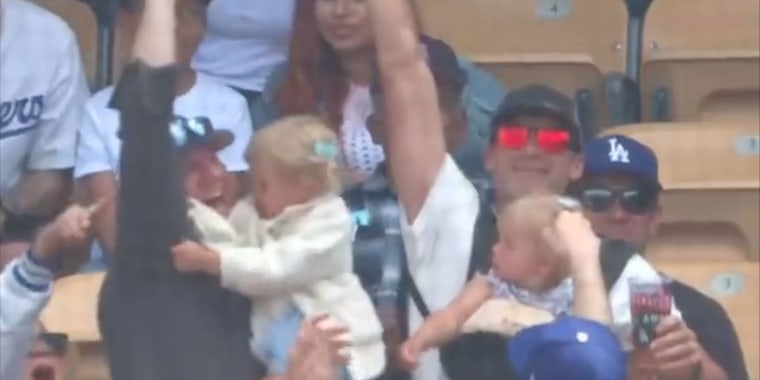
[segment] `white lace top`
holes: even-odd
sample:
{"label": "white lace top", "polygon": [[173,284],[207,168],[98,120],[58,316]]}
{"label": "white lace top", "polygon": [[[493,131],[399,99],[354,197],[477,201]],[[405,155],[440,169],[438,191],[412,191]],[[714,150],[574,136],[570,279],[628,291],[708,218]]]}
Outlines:
{"label": "white lace top", "polygon": [[373,106],[368,86],[351,85],[348,96],[343,107],[343,123],[341,127],[341,139],[344,157],[347,167],[351,171],[361,175],[370,175],[378,165],[385,160],[384,154],[381,146],[374,143],[367,127],[366,121],[373,111]]}

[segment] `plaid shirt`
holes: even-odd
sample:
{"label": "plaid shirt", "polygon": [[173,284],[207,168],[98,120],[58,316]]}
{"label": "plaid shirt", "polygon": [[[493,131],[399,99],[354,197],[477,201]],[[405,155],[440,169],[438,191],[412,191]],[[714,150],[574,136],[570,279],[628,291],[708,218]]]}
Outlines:
{"label": "plaid shirt", "polygon": [[400,223],[400,206],[396,195],[386,179],[385,166],[381,164],[367,180],[345,191],[343,196],[353,216],[355,225],[354,246],[354,268],[376,306],[398,307],[405,299],[402,281],[403,268],[406,262]]}
{"label": "plaid shirt", "polygon": [[[354,251],[354,269],[377,307],[393,307],[398,312],[406,309],[407,297],[402,278],[402,274],[406,263],[406,255],[401,234],[401,210],[397,195],[388,180],[386,164],[379,165],[370,177],[363,182],[345,190],[343,196],[351,212],[355,222]],[[491,182],[485,178],[476,178],[472,180],[482,199],[491,199]]]}

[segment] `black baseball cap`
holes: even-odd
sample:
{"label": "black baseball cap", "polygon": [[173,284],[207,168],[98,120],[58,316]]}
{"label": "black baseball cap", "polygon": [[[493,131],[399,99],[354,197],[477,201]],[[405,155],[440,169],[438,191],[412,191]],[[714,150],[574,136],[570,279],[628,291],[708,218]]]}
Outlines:
{"label": "black baseball cap", "polygon": [[422,35],[421,42],[426,55],[427,61],[437,86],[448,85],[458,93],[462,92],[467,83],[467,75],[461,67],[457,56],[452,47],[443,41],[438,39]]}
{"label": "black baseball cap", "polygon": [[[461,94],[467,83],[467,77],[466,73],[461,67],[457,56],[452,47],[443,41],[438,39],[423,35],[419,38],[429,67],[435,82],[437,88],[447,88],[456,94]],[[380,75],[376,75],[371,87],[373,93],[379,93],[381,90]]]}
{"label": "black baseball cap", "polygon": [[529,85],[510,92],[505,96],[491,121],[491,142],[495,141],[496,135],[500,126],[510,123],[516,118],[523,115],[534,115],[549,116],[556,119],[562,127],[567,129],[570,133],[571,139],[570,148],[578,153],[582,148],[580,127],[576,121],[576,114],[575,103],[571,98],[552,88],[544,85]]}

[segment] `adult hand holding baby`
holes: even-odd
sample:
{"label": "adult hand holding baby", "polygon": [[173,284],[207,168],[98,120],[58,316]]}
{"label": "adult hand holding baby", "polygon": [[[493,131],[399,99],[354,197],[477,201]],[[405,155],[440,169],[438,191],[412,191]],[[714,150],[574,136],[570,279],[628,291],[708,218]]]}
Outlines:
{"label": "adult hand holding baby", "polygon": [[340,338],[347,332],[344,327],[330,322],[328,316],[320,316],[315,318],[307,319],[303,324],[298,338],[289,355],[290,365],[284,379],[291,380],[309,379],[314,380],[338,380],[339,367],[347,364],[349,358],[345,357],[340,354],[341,349],[346,347],[347,343]]}
{"label": "adult hand holding baby", "polygon": [[172,255],[174,264],[176,269],[181,272],[196,272],[198,271],[205,272],[211,275],[219,275],[221,265],[219,255],[212,250],[198,243],[190,241],[184,241],[172,247]]}

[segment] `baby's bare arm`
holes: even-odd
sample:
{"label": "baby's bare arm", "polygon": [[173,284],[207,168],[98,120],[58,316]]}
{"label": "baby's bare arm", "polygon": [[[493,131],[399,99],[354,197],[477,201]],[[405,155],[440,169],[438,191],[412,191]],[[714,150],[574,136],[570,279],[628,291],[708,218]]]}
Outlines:
{"label": "baby's bare arm", "polygon": [[417,342],[422,351],[432,348],[437,347],[454,339],[460,335],[464,324],[491,296],[491,288],[486,277],[478,275],[471,280],[460,294],[445,308],[432,314],[414,334],[411,339]]}

